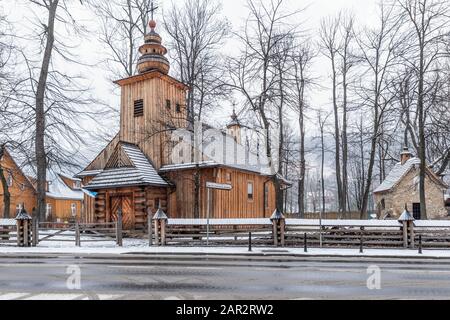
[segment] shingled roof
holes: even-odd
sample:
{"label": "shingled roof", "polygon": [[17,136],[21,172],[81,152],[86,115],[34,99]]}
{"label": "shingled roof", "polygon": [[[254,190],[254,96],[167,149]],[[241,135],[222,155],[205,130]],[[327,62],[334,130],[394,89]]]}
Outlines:
{"label": "shingled roof", "polygon": [[[165,188],[168,184],[157,172],[148,159],[136,145],[120,142],[116,148],[115,152],[111,157],[106,167],[101,173],[97,174],[93,180],[84,188],[90,190],[141,185],[161,186]],[[114,158],[116,155],[117,159]]]}
{"label": "shingled roof", "polygon": [[[406,161],[403,165],[401,162],[396,164],[385,179],[374,191],[376,193],[387,192],[394,188],[411,169],[415,167],[419,167],[420,163],[420,158],[414,157]],[[436,181],[442,184],[442,186],[446,186],[444,182],[435,177],[434,177]],[[429,171],[430,175],[434,175],[435,174]]]}

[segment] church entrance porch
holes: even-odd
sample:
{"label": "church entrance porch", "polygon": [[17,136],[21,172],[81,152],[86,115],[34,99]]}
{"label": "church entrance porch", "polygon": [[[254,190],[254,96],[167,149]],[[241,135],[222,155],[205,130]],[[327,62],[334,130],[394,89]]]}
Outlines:
{"label": "church entrance porch", "polygon": [[119,210],[122,210],[122,215],[123,229],[128,230],[135,229],[135,217],[133,205],[133,198],[132,194],[128,194],[124,195],[114,196],[110,198],[110,215],[107,220],[112,222],[116,222],[118,220]]}
{"label": "church entrance porch", "polygon": [[163,188],[147,186],[148,187],[138,187],[134,187],[96,190],[98,193],[95,199],[95,217],[94,222],[102,223],[103,222],[113,222],[117,221],[118,214],[120,207],[122,210],[123,230],[146,230],[147,224],[148,213],[155,214],[159,205],[167,212],[167,189]]}

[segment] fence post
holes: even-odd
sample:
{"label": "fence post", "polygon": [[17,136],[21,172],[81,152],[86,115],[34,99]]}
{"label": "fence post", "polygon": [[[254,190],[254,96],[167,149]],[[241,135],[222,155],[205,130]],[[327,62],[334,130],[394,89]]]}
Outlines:
{"label": "fence post", "polygon": [[419,244],[418,253],[421,254],[422,254],[422,235],[419,235]]}
{"label": "fence post", "polygon": [[160,206],[153,218],[155,222],[155,234],[156,244],[162,246],[166,245],[166,226],[168,218],[164,211],[162,210],[161,205]]}
{"label": "fence post", "polygon": [[79,223],[80,222],[76,221],[75,228],[75,245],[78,247],[82,246],[81,245],[81,241],[80,228]]}
{"label": "fence post", "polygon": [[160,243],[159,220],[153,219],[154,226],[155,240],[155,245],[158,246],[160,245]]}
{"label": "fence post", "polygon": [[32,246],[35,247],[39,244],[39,221],[37,215],[36,217],[36,212],[35,208],[33,208],[32,213]]}
{"label": "fence post", "polygon": [[284,247],[285,241],[285,218],[281,211],[277,210],[276,208],[270,219],[272,221],[273,227],[273,233],[272,231],[274,242],[274,246],[278,246],[279,244]]}
{"label": "fence post", "polygon": [[304,236],[304,252],[308,252],[307,241],[307,234],[305,231]]}
{"label": "fence post", "polygon": [[415,248],[415,242],[414,225],[414,221],[409,221],[409,225],[410,239],[410,248],[413,249]]}
{"label": "fence post", "polygon": [[406,221],[402,221],[403,241],[403,247],[406,248],[408,247],[408,222]]}
{"label": "fence post", "polygon": [[412,249],[414,246],[414,233],[413,228],[414,228],[413,224],[415,219],[414,218],[410,213],[407,208],[407,204],[405,202],[405,208],[398,220],[398,222],[402,224],[403,228],[403,244],[404,248],[408,248],[408,230],[410,233],[411,237],[410,241],[411,247]]}
{"label": "fence post", "polygon": [[153,234],[152,217],[152,213],[150,208],[148,208],[147,213],[147,224],[148,232],[149,242],[149,246],[152,246],[153,244]]}
{"label": "fence post", "polygon": [[363,237],[364,227],[361,227],[360,230],[361,230],[360,233],[360,248],[359,252],[362,253],[363,253]]}
{"label": "fence post", "polygon": [[27,247],[31,246],[31,223],[32,217],[28,215],[23,205],[23,207],[22,208],[15,219],[16,219],[17,229],[17,245],[20,247]]}
{"label": "fence post", "polygon": [[116,225],[116,237],[117,245],[121,247],[123,246],[122,235],[122,229],[123,225],[122,218],[123,220],[122,212],[122,208],[118,208],[118,213]]}
{"label": "fence post", "polygon": [[252,234],[253,233],[249,232],[249,247],[248,251],[251,252],[252,250]]}

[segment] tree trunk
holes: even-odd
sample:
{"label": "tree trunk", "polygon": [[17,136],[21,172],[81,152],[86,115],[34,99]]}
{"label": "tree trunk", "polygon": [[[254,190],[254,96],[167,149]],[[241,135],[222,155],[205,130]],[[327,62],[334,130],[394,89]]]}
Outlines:
{"label": "tree trunk", "polygon": [[300,162],[298,188],[298,201],[299,211],[300,217],[304,217],[305,209],[304,202],[305,204],[305,173],[306,169],[305,152],[305,137],[304,139],[305,134],[304,123],[303,108],[303,104],[301,103],[299,114],[299,119],[300,141]]}
{"label": "tree trunk", "polygon": [[39,80],[36,92],[36,122],[35,145],[37,172],[37,215],[41,221],[45,221],[46,191],[46,177],[47,163],[45,147],[45,95],[47,84],[48,73],[54,44],[54,31],[55,21],[59,0],[52,0],[50,4],[48,11],[47,40],[42,63]]}
{"label": "tree trunk", "polygon": [[10,194],[6,178],[4,174],[4,170],[2,166],[0,164],[0,178],[3,189],[3,203],[4,209],[3,218],[7,219],[10,218]]}
{"label": "tree trunk", "polygon": [[[3,191],[3,199],[4,211],[3,218],[7,219],[10,218],[10,194],[9,189],[2,165],[0,164],[0,180],[2,185]],[[4,155],[4,146],[0,146],[0,159],[2,159]]]}
{"label": "tree trunk", "polygon": [[364,216],[367,212],[369,198],[371,189],[372,181],[373,170],[375,161],[376,149],[377,142],[378,122],[377,118],[378,116],[376,111],[376,116],[374,121],[374,125],[373,134],[371,140],[371,149],[370,153],[369,164],[365,186],[360,214],[360,219],[364,219]]}
{"label": "tree trunk", "polygon": [[200,190],[201,186],[200,171],[200,167],[198,163],[197,162],[194,177],[194,218],[200,218]]}
{"label": "tree trunk", "polygon": [[[425,189],[425,181],[426,159],[425,123],[424,106],[424,44],[420,42],[420,58],[419,65],[418,98],[418,102],[417,106],[419,115],[419,147],[420,169],[419,189],[420,197],[420,201],[421,219],[427,220],[426,200]],[[424,36],[421,38],[424,39]]]}
{"label": "tree trunk", "polygon": [[342,135],[342,199],[341,199],[344,218],[345,218],[347,211],[347,205],[348,183],[348,157],[347,120],[347,70],[347,66],[345,66],[343,76],[343,92],[344,90],[343,99],[343,112]]}
{"label": "tree trunk", "polygon": [[336,69],[335,65],[334,56],[332,58],[333,87],[333,102],[334,116],[335,138],[335,162],[336,180],[338,195],[338,201],[339,213],[342,213],[344,209],[342,201],[343,197],[342,186],[341,172],[340,153],[340,138],[339,119],[339,115],[337,101],[337,80]]}

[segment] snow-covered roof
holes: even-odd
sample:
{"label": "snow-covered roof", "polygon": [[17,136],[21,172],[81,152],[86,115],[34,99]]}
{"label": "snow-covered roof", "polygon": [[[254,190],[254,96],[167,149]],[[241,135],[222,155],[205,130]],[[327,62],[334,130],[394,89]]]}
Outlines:
{"label": "snow-covered roof", "polygon": [[397,163],[385,179],[374,191],[374,193],[382,192],[391,190],[395,186],[399,183],[404,176],[408,173],[412,167],[420,165],[420,158],[414,157],[406,161],[402,166],[401,162]]}
{"label": "snow-covered roof", "polygon": [[82,178],[89,176],[95,176],[102,172],[104,170],[85,170],[87,171],[83,171],[75,175],[77,176],[75,177]]}
{"label": "snow-covered roof", "polygon": [[80,200],[83,200],[84,198],[83,192],[80,190],[76,190],[72,189],[68,186],[66,184],[58,174],[53,175],[49,175],[49,190],[46,195],[49,197],[56,199]]}
{"label": "snow-covered roof", "polygon": [[105,169],[95,176],[95,178],[84,188],[91,190],[139,185],[168,186],[168,184],[157,172],[153,166],[139,148],[135,145],[121,142],[117,147],[122,149],[125,153],[132,164],[132,166],[125,166]]}

